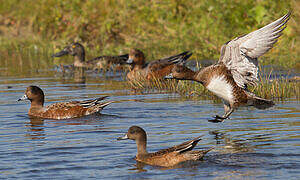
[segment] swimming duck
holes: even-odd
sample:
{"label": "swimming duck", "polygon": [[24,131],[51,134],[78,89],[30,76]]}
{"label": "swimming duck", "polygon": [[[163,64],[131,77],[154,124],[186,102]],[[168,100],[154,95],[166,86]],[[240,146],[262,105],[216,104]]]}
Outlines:
{"label": "swimming duck", "polygon": [[69,54],[75,57],[74,64],[75,67],[82,67],[96,69],[101,69],[105,72],[108,68],[112,68],[114,66],[122,65],[126,64],[126,62],[128,58],[128,54],[126,54],[118,56],[100,56],[87,61],[85,61],[85,53],[84,46],[77,42],[76,43],[72,43],[72,44],[67,46],[62,50],[59,52],[52,55],[52,57],[60,57]]}
{"label": "swimming duck", "polygon": [[52,119],[62,119],[75,118],[99,112],[106,106],[110,104],[112,102],[99,102],[104,99],[108,97],[108,96],[101,97],[96,99],[80,101],[75,101],[55,103],[48,106],[44,106],[44,93],[41,88],[40,88],[36,86],[29,86],[26,90],[24,95],[17,101],[30,100],[31,104],[31,106],[28,113],[29,116]]}
{"label": "swimming duck", "polygon": [[135,140],[137,145],[137,151],[136,160],[147,164],[156,166],[169,167],[185,161],[202,159],[206,153],[210,151],[212,149],[206,150],[191,151],[197,144],[200,140],[200,136],[192,140],[188,141],[185,142],[179,145],[175,146],[152,153],[148,153],[146,148],[147,142],[147,136],[145,130],[138,126],[131,126],[128,131],[125,135],[124,137],[119,137],[118,140],[123,140],[128,139]]}
{"label": "swimming duck", "polygon": [[193,54],[188,51],[176,55],[161,59],[153,61],[149,63],[146,63],[145,57],[143,52],[137,49],[131,49],[129,53],[129,57],[127,61],[127,63],[131,65],[131,69],[129,73],[127,75],[127,79],[131,81],[134,80],[145,80],[145,79],[149,80],[157,78],[159,79],[163,79],[166,75],[170,73],[173,66],[175,64],[179,62],[185,61]]}
{"label": "swimming duck", "polygon": [[198,82],[202,84],[210,91],[220,98],[221,98],[224,104],[224,108],[225,112],[223,116],[216,115],[213,122],[221,122],[225,119],[227,119],[236,108],[242,105],[253,106],[259,109],[264,109],[274,106],[274,101],[263,99],[248,91],[247,85],[256,85],[258,78],[258,58],[264,54],[273,47],[273,45],[281,35],[285,27],[285,25],[288,21],[291,13],[290,12],[277,20],[261,28],[246,35],[238,37],[224,44],[221,48],[221,53],[219,61],[215,64],[204,68],[195,72],[184,66],[184,63],[179,64],[171,70],[173,72],[164,78],[183,80],[190,80]]}

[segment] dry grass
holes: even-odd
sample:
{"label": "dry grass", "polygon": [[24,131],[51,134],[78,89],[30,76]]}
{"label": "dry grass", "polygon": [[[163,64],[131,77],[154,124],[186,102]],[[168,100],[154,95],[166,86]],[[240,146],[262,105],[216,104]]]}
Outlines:
{"label": "dry grass", "polygon": [[[142,92],[156,91],[168,93],[177,93],[187,98],[198,97],[202,99],[211,99],[215,100],[219,99],[206,89],[200,83],[189,81],[167,80],[155,79],[151,81],[144,80],[136,81],[129,81],[128,84],[130,87],[136,91],[144,91]],[[248,88],[253,92],[260,97],[268,99],[279,100],[277,101],[284,100],[290,98],[300,100],[300,81],[291,81],[287,78],[277,79],[270,79],[270,75],[266,77],[261,79],[257,86]]]}

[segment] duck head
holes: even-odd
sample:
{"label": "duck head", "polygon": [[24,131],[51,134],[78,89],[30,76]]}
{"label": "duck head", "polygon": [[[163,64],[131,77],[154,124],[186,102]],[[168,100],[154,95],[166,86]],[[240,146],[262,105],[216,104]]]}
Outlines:
{"label": "duck head", "polygon": [[128,130],[128,131],[123,137],[119,137],[118,140],[124,140],[128,139],[135,140],[141,140],[146,141],[147,137],[146,132],[141,127],[137,126],[131,126]]}
{"label": "duck head", "polygon": [[131,65],[133,66],[138,65],[143,66],[145,63],[145,57],[143,52],[137,49],[131,49],[129,53],[129,56],[127,61],[126,62],[126,63]]}
{"label": "duck head", "polygon": [[80,45],[82,44],[75,42],[77,43],[72,43],[72,44],[65,47],[64,49],[59,52],[52,55],[52,57],[60,57],[66,55],[70,54],[68,55],[76,56],[80,57],[80,59],[84,60],[85,55],[85,51],[83,45]]}
{"label": "duck head", "polygon": [[17,100],[19,101],[30,100],[32,105],[39,105],[43,106],[44,102],[44,94],[41,88],[40,88],[36,86],[28,86],[26,90],[24,95],[19,99]]}
{"label": "duck head", "polygon": [[195,72],[190,69],[184,65],[182,64],[177,64],[172,68],[171,73],[164,77],[165,79],[169,79],[186,80],[193,80],[195,75]]}

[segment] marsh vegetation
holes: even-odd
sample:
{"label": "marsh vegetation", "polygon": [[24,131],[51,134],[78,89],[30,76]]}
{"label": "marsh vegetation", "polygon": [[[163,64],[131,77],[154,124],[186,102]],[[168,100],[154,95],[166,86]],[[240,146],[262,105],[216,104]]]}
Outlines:
{"label": "marsh vegetation", "polygon": [[[284,1],[244,1],[240,0],[234,1],[230,0],[218,1],[183,1],[179,0],[159,1],[74,1],[70,2],[54,0],[33,2],[29,0],[25,3],[15,0],[11,0],[0,4],[0,55],[1,59],[0,66],[7,69],[6,74],[13,74],[20,71],[24,74],[29,74],[41,69],[45,69],[54,65],[65,64],[72,64],[72,56],[57,60],[49,57],[52,53],[59,50],[70,42],[79,41],[85,45],[88,58],[103,55],[127,53],[130,47],[139,47],[146,55],[147,61],[189,50],[193,52],[192,58],[200,61],[208,59],[217,60],[219,56],[219,50],[222,44],[237,36],[245,34],[263,26],[280,17],[291,9],[293,13],[287,27],[283,32],[284,34],[270,52],[260,58],[261,65],[266,66],[270,65],[278,69],[285,69],[287,73],[299,72],[300,67],[299,58],[300,46],[299,35],[299,21],[300,3],[294,0]],[[280,99],[288,97],[299,99],[299,81],[290,82],[288,76],[282,77],[270,78],[269,74],[262,74],[260,85],[251,89],[261,97]],[[198,83],[183,82],[177,83],[156,81],[150,86],[136,82],[130,85],[136,89],[155,88],[178,92],[184,95],[208,93]]]}

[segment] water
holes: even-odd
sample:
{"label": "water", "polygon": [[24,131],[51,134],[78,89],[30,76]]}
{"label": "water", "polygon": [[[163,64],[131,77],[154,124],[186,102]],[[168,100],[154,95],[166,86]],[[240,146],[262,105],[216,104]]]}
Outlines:
{"label": "water", "polygon": [[[223,105],[206,100],[194,100],[184,99],[175,94],[168,94],[155,92],[134,94],[130,89],[124,88],[123,76],[110,74],[106,77],[90,72],[83,78],[74,76],[63,76],[55,71],[46,69],[32,70],[9,71],[9,68],[1,68],[0,85],[0,178],[23,179],[85,179],[89,178],[108,179],[257,179],[299,179],[300,171],[300,111],[299,102],[291,99],[287,101],[278,103],[275,107],[263,111],[250,108],[241,108],[232,114],[231,119],[217,124],[206,121],[214,115],[223,113]],[[133,141],[117,141],[116,138],[122,136],[132,124],[143,127],[148,133],[148,151],[152,152],[175,145],[200,135],[205,135],[195,149],[216,147],[201,161],[183,163],[173,168],[161,168],[135,162],[136,146]],[[73,100],[81,100],[109,94],[111,100],[116,102],[103,109],[102,114],[67,120],[52,120],[30,119],[27,114],[29,107],[29,102],[15,102],[24,94],[25,88],[30,85],[38,85],[43,89],[46,95],[46,105],[57,102]]]}

